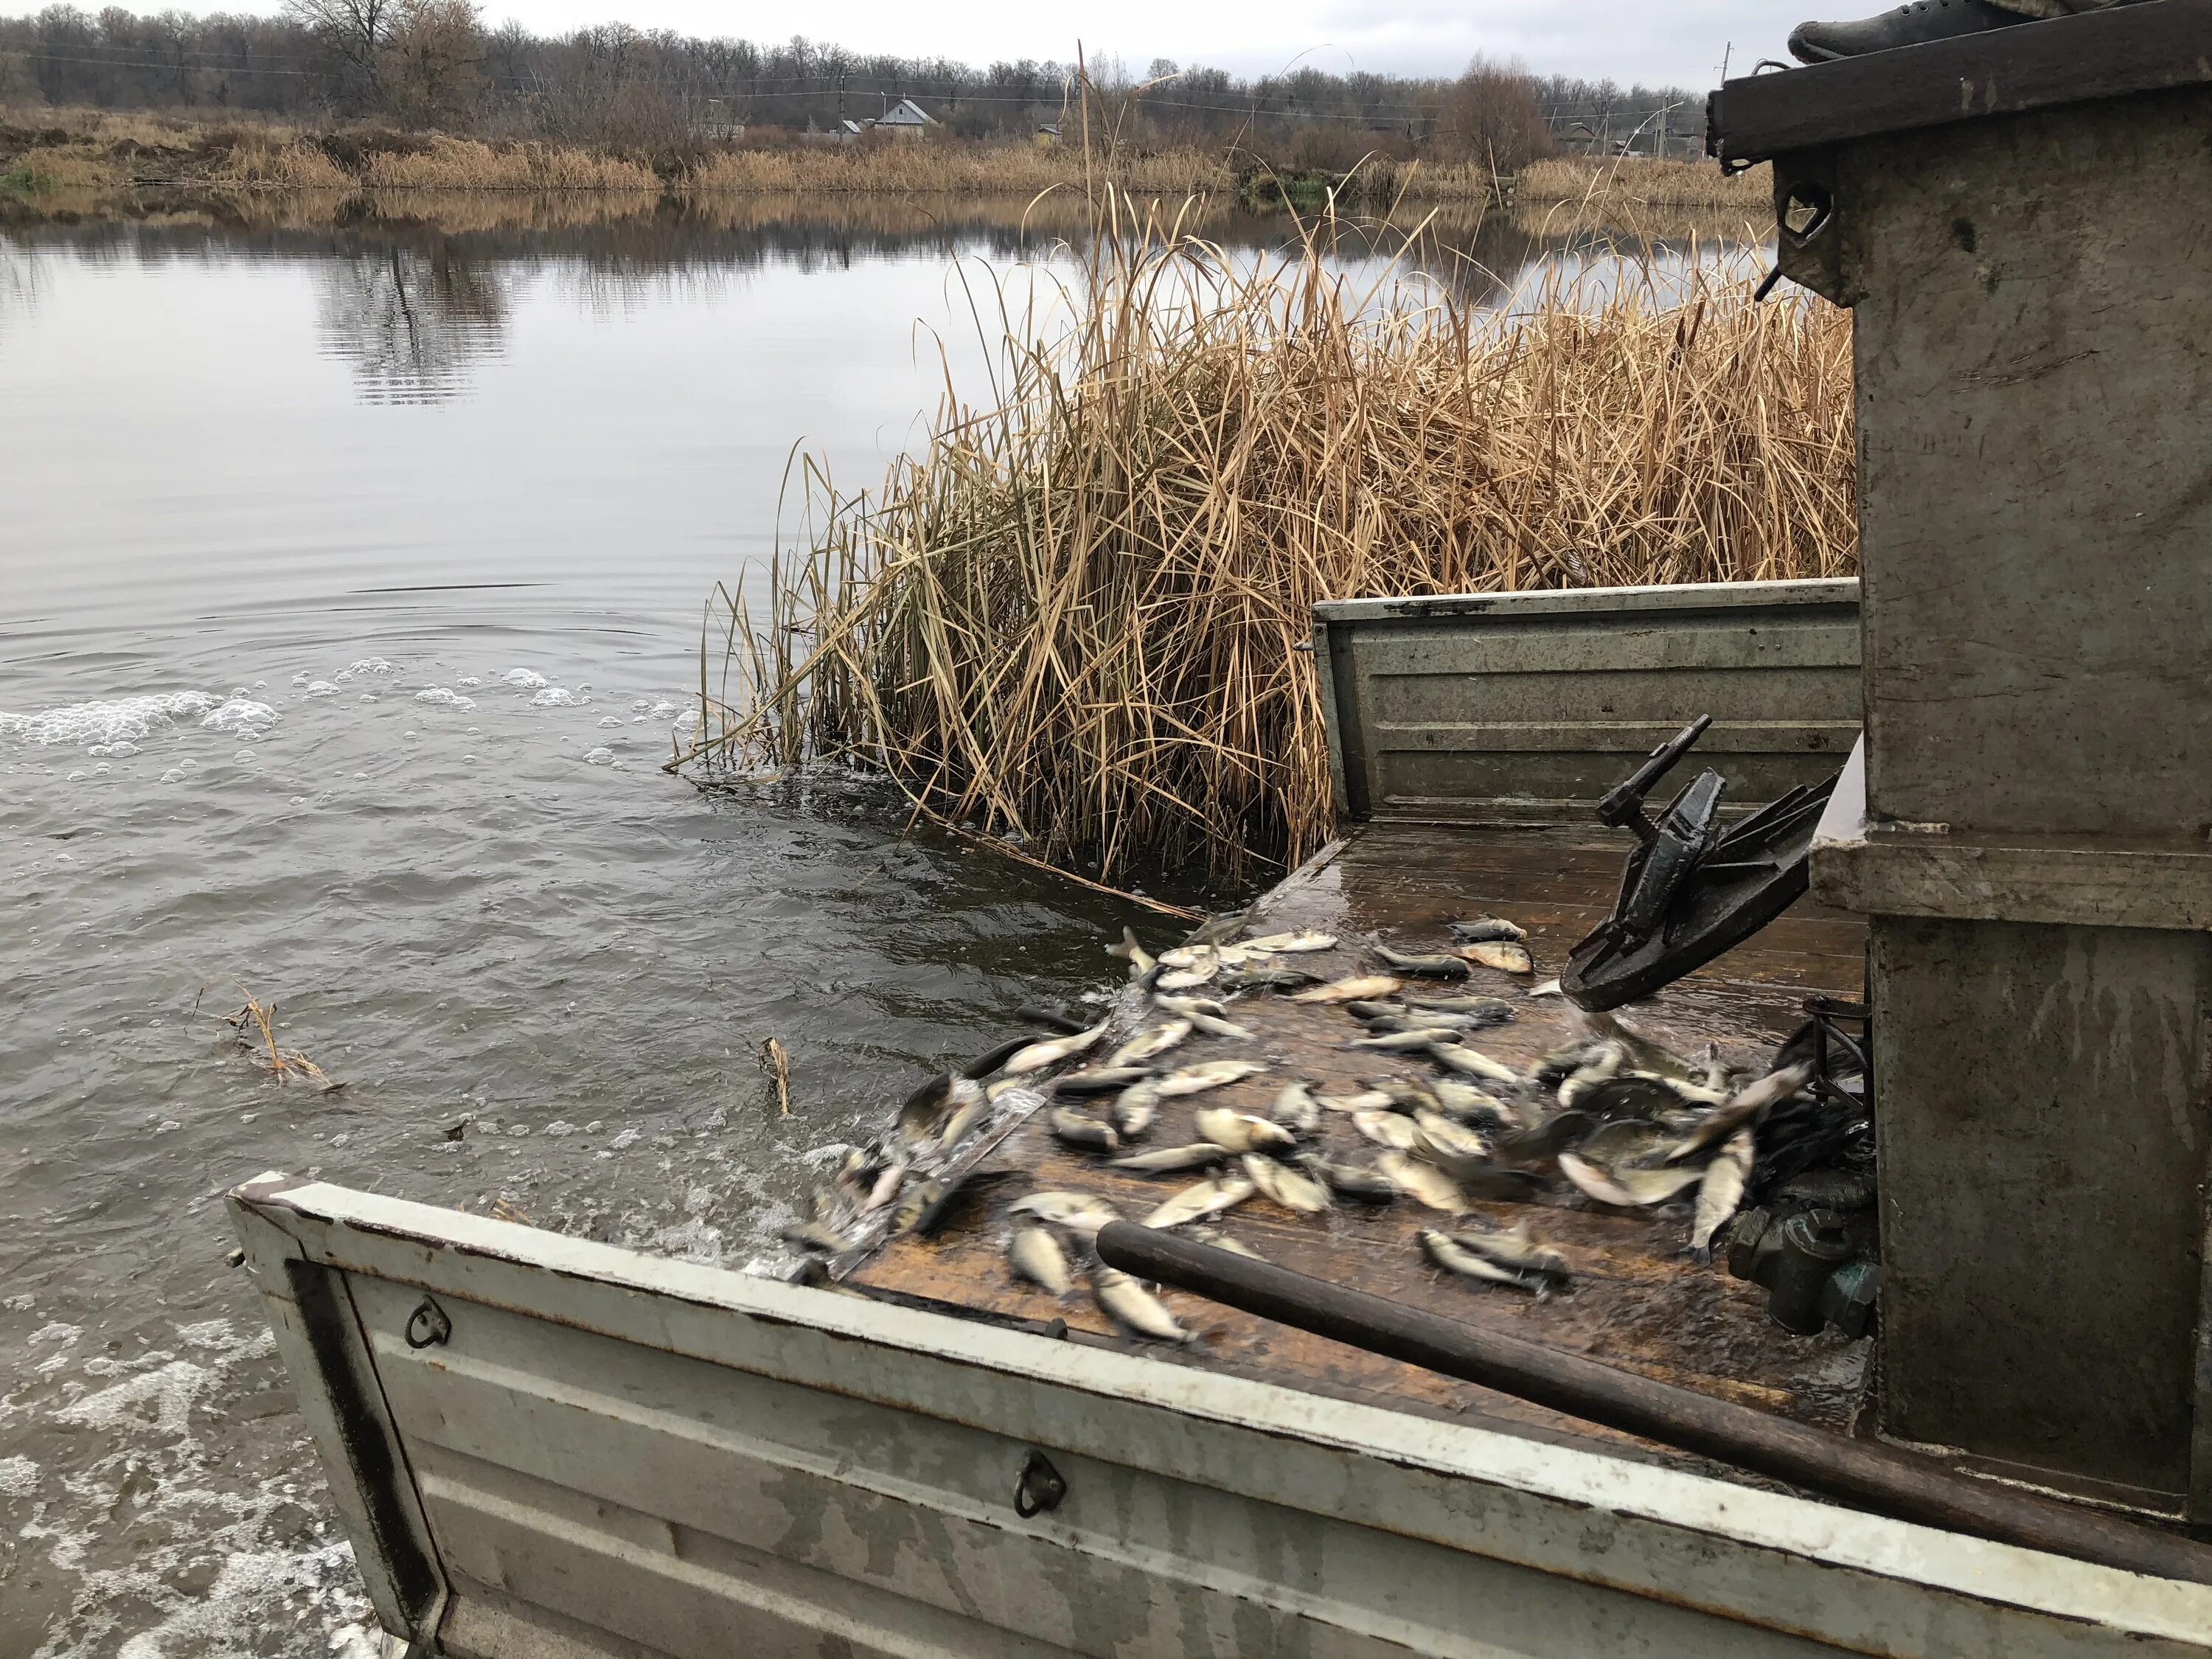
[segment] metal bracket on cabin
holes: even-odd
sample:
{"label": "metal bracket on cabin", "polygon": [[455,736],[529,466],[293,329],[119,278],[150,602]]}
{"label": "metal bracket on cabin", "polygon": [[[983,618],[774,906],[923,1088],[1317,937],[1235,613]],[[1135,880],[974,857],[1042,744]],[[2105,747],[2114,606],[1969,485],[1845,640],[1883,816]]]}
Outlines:
{"label": "metal bracket on cabin", "polygon": [[1640,767],[1601,800],[1595,812],[1602,823],[1633,831],[1639,844],[1628,856],[1613,915],[1574,948],[1560,979],[1563,991],[1577,1006],[1607,1010],[1651,994],[1752,936],[1807,890],[1809,844],[1835,781],[1799,787],[1723,832],[1717,817],[1726,782],[1710,769],[1676,796],[1655,823],[1646,810],[1646,798],[1711,726],[1711,717],[1702,716],[1652,753]]}

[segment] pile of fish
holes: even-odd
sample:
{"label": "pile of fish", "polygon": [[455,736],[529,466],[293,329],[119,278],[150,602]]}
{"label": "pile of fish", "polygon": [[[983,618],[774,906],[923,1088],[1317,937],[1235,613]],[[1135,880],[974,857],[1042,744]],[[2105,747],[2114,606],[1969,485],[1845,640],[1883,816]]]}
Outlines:
{"label": "pile of fish", "polygon": [[[1705,1261],[1754,1180],[1763,1123],[1790,1116],[1830,1129],[1808,1089],[1812,1068],[1786,1050],[1763,1075],[1733,1069],[1714,1051],[1692,1063],[1608,1015],[1582,1015],[1576,1040],[1525,1070],[1490,1057],[1476,1044],[1482,1030],[1515,1019],[1513,1002],[1467,988],[1474,969],[1522,975],[1534,971],[1523,932],[1508,921],[1487,917],[1452,924],[1449,948],[1413,953],[1374,945],[1374,970],[1327,981],[1297,961],[1340,945],[1325,933],[1283,933],[1232,941],[1239,918],[1153,957],[1129,934],[1110,951],[1127,961],[1144,1016],[1133,1036],[1101,1054],[1112,1019],[1007,1045],[910,1097],[889,1145],[852,1154],[823,1213],[863,1217],[890,1207],[893,1231],[931,1231],[975,1182],[952,1189],[925,1168],[957,1148],[1018,1087],[1057,1140],[1119,1173],[1182,1182],[1133,1219],[1150,1227],[1200,1229],[1257,1196],[1301,1217],[1411,1200],[1440,1218],[1416,1236],[1427,1261],[1471,1284],[1546,1296],[1572,1283],[1571,1264],[1525,1222],[1508,1231],[1471,1223],[1475,1203],[1581,1198],[1614,1209],[1685,1211],[1686,1249]],[[1346,1021],[1344,1048],[1374,1054],[1377,1069],[1352,1092],[1328,1093],[1310,1080],[1283,1077],[1264,1115],[1195,1101],[1189,1142],[1153,1145],[1162,1105],[1263,1076],[1255,1034],[1222,998],[1266,994],[1337,1011]],[[1097,1261],[1091,1248],[1100,1227],[1122,1212],[1104,1197],[1073,1191],[1041,1191],[1014,1201],[1007,1252],[1013,1273],[1056,1297],[1071,1294],[1082,1261],[1100,1306],[1127,1331],[1155,1340],[1183,1341],[1191,1334],[1146,1287]],[[846,1248],[846,1237],[821,1219],[787,1235],[813,1249]],[[1226,1048],[1222,1057],[1196,1058],[1199,1045]],[[1206,1241],[1254,1255],[1224,1235]]]}

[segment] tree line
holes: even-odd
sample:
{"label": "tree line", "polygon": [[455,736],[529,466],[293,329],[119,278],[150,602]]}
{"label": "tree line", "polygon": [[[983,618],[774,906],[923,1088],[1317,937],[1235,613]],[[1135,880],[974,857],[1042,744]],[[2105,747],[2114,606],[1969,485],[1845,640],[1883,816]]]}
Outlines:
{"label": "tree line", "polygon": [[608,24],[543,37],[512,22],[488,31],[471,0],[289,0],[282,15],[97,12],[56,3],[29,17],[0,18],[0,102],[97,108],[225,111],[302,121],[380,118],[399,124],[653,151],[755,135],[836,132],[914,99],[953,137],[1023,139],[1054,127],[1068,140],[1087,118],[1094,137],[1138,146],[1237,143],[1323,166],[1370,151],[1479,158],[1505,170],[1560,149],[1690,152],[1703,125],[1702,99],[1682,90],[1529,74],[1479,59],[1457,76],[1409,77],[1307,70],[1251,78],[1158,58],[1139,74],[1114,59],[1084,65],[1023,58],[977,68],[948,59],[867,54],[796,38],[781,46]]}

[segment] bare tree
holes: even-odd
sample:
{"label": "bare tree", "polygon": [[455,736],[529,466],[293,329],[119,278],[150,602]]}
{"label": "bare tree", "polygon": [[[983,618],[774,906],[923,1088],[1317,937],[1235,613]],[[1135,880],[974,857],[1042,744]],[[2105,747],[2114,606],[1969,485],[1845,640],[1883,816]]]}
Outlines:
{"label": "bare tree", "polygon": [[1501,176],[1510,176],[1531,161],[1547,154],[1551,147],[1549,130],[1538,106],[1536,82],[1525,70],[1477,57],[1448,91],[1442,113],[1442,131],[1449,145]]}
{"label": "bare tree", "polygon": [[485,52],[477,7],[469,0],[395,0],[392,21],[379,61],[386,106],[402,120],[414,126],[450,125],[468,116],[483,85],[478,69]]}
{"label": "bare tree", "polygon": [[398,0],[285,0],[284,14],[306,29],[336,64],[343,99],[359,106],[378,107],[383,105],[385,54],[399,14]]}

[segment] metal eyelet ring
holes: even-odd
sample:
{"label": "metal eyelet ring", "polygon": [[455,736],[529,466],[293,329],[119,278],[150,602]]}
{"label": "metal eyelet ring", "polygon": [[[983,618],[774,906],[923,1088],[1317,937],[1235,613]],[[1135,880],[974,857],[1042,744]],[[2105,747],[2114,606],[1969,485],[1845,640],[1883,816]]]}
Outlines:
{"label": "metal eyelet ring", "polygon": [[418,1350],[446,1343],[453,1334],[450,1319],[434,1300],[426,1296],[409,1318],[404,1332],[405,1340],[410,1348]]}
{"label": "metal eyelet ring", "polygon": [[1066,1480],[1049,1461],[1039,1451],[1029,1451],[1018,1474],[1014,1499],[1015,1512],[1024,1520],[1056,1508],[1066,1497],[1067,1488]]}

